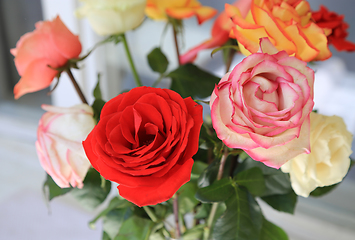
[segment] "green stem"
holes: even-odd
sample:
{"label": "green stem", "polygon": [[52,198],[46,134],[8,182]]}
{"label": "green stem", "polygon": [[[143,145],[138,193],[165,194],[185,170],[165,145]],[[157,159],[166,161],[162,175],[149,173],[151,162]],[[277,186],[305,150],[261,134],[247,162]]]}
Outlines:
{"label": "green stem", "polygon": [[158,220],[158,219],[153,211],[147,206],[143,206],[143,208],[147,214],[151,219],[153,222],[157,222]]}
{"label": "green stem", "polygon": [[161,74],[159,78],[153,83],[152,87],[156,87],[162,80],[163,78],[164,80],[165,75],[163,74]]}
{"label": "green stem", "polygon": [[234,49],[230,49],[228,54],[228,58],[226,64],[226,73],[228,73],[230,69],[233,59],[234,56],[236,52]]}
{"label": "green stem", "polygon": [[84,95],[76,81],[70,69],[71,68],[67,68],[65,71],[68,75],[71,80],[73,85],[74,85],[74,87],[80,98],[83,103],[88,104]]}
{"label": "green stem", "polygon": [[173,197],[173,208],[175,224],[176,229],[175,234],[175,238],[178,239],[181,237],[181,234],[179,221],[179,217],[178,200],[178,196],[175,194]]}
{"label": "green stem", "polygon": [[173,33],[175,46],[177,58],[179,66],[181,65],[180,58],[180,53],[179,46],[177,38],[177,33],[176,28],[174,24],[172,24],[173,28]]}
{"label": "green stem", "polygon": [[138,87],[142,86],[142,84],[137,72],[134,64],[133,61],[128,45],[125,35],[126,34],[122,34],[122,39],[126,53],[131,69],[134,77],[136,86]]}
{"label": "green stem", "polygon": [[[216,179],[217,181],[221,179],[223,175],[224,168],[227,158],[229,154],[228,148],[225,145],[224,147],[224,152],[221,159],[218,172],[217,179]],[[213,203],[210,214],[207,221],[207,225],[208,229],[211,229],[216,212],[219,204],[218,202],[214,203]]]}

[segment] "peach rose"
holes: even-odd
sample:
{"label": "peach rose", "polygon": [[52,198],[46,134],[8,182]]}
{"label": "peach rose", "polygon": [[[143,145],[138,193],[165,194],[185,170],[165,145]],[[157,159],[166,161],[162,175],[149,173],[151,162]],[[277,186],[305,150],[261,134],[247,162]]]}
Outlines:
{"label": "peach rose", "polygon": [[313,97],[314,71],[307,67],[306,63],[294,57],[290,57],[285,51],[278,52],[267,37],[260,40],[260,52],[248,56],[231,71],[224,76],[213,91],[210,102],[212,122],[218,136],[229,148],[241,148],[251,157],[255,160],[260,161],[271,167],[278,168],[290,159],[300,154],[309,152],[309,115],[314,104]]}
{"label": "peach rose", "polygon": [[47,111],[42,117],[39,123],[37,134],[38,139],[36,143],[37,153],[39,157],[41,165],[44,169],[53,179],[59,187],[64,188],[69,187],[69,183],[74,187],[82,188],[84,179],[88,170],[91,165],[85,154],[82,143],[90,132],[95,126],[95,122],[93,118],[93,111],[91,107],[85,104],[81,104],[70,108],[64,108],[47,105],[42,105],[42,108]]}
{"label": "peach rose", "polygon": [[[180,56],[180,63],[185,64],[191,62],[195,60],[199,51],[212,48],[219,47],[225,44],[229,39],[229,34],[233,26],[233,23],[224,10],[223,12],[219,14],[214,23],[211,30],[211,38],[190,50],[186,53]],[[250,8],[250,3],[243,1],[237,1],[232,4],[239,8],[243,17],[245,17],[248,12]]]}
{"label": "peach rose", "polygon": [[73,35],[68,28],[64,25],[58,15],[53,21],[36,22],[36,28],[33,32],[27,33],[20,38],[16,45],[16,48],[10,50],[15,57],[14,61],[18,72],[21,77],[20,81],[15,85],[14,90],[15,99],[17,99],[25,94],[38,91],[49,87],[52,81],[59,72],[51,68],[63,67],[69,59],[77,58],[81,52],[82,48],[78,36]]}
{"label": "peach rose", "polygon": [[304,197],[308,197],[310,193],[316,188],[335,184],[341,182],[347,173],[350,165],[350,156],[352,152],[351,148],[352,138],[352,134],[347,130],[343,119],[337,116],[326,116],[312,112],[310,115],[311,123],[311,131],[310,136],[311,150],[311,154],[302,154],[297,156],[288,162],[284,164],[281,168],[282,171],[290,174],[291,183],[295,193]]}
{"label": "peach rose", "polygon": [[[226,12],[232,19],[235,25],[231,33],[231,37],[236,38],[242,53],[246,55],[257,52],[259,48],[259,38],[268,37],[273,44],[279,51],[284,50],[290,55],[307,62],[315,60],[324,60],[330,57],[331,53],[328,47],[327,38],[322,28],[310,20],[312,15],[309,3],[304,0],[252,0],[250,11],[245,18],[242,16],[239,9],[233,5],[226,4]],[[242,1],[251,1],[251,0],[239,0]]]}
{"label": "peach rose", "polygon": [[167,20],[168,16],[177,19],[182,19],[189,18],[196,15],[199,24],[201,24],[205,21],[213,17],[218,11],[208,6],[202,6],[200,2],[197,0],[147,0],[146,13],[147,16],[155,20]]}

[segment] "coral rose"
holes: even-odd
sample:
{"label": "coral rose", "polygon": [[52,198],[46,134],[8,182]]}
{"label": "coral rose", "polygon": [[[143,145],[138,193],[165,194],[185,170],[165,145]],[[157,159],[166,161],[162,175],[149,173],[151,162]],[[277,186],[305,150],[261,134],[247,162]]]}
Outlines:
{"label": "coral rose", "polygon": [[190,97],[184,99],[178,94],[172,90],[146,87],[137,87],[112,99],[105,104],[102,110],[99,122],[83,143],[85,151],[94,168],[106,179],[119,183],[118,189],[121,196],[139,206],[152,205],[168,200],[184,184],[190,180],[191,170],[193,162],[192,156],[198,151],[199,134],[202,123],[202,107],[193,101]]}
{"label": "coral rose", "polygon": [[74,187],[82,188],[84,179],[88,170],[91,165],[86,156],[82,146],[82,142],[93,128],[95,126],[95,122],[93,118],[93,111],[91,107],[85,104],[81,104],[70,108],[64,108],[47,105],[42,105],[42,108],[47,111],[42,117],[39,123],[37,134],[37,138],[36,147],[40,162],[45,171],[49,174],[59,187],[64,188],[69,187],[69,183]]}
{"label": "coral rose", "polygon": [[[204,42],[190,50],[186,53],[180,56],[180,64],[184,64],[192,62],[196,59],[198,52],[202,50],[207,49],[218,47],[224,45],[229,39],[229,34],[233,26],[233,23],[224,10],[216,19],[212,27],[211,34],[211,39]],[[245,17],[250,8],[250,3],[243,1],[237,1],[232,4],[239,8],[243,17]]]}
{"label": "coral rose", "polygon": [[290,174],[291,183],[295,193],[304,197],[308,197],[310,193],[316,188],[335,184],[341,182],[344,177],[348,172],[350,164],[350,156],[352,152],[351,148],[352,138],[352,134],[346,130],[346,126],[342,118],[335,116],[326,116],[312,112],[310,116],[311,122],[311,132],[310,136],[311,146],[311,153],[299,155],[288,162],[281,167],[282,171]]}
{"label": "coral rose", "polygon": [[146,0],[99,0],[101,1],[93,0],[79,0],[85,4],[75,12],[76,16],[80,18],[86,17],[94,31],[99,35],[106,35],[119,34],[135,28],[139,26],[142,22],[145,16],[144,12],[146,4]]}
{"label": "coral rose", "polygon": [[235,25],[231,37],[236,38],[242,53],[246,55],[257,52],[259,48],[259,38],[268,37],[273,44],[279,51],[284,50],[290,55],[293,55],[299,59],[307,62],[315,60],[325,60],[331,56],[327,43],[327,39],[322,28],[310,20],[311,16],[310,6],[308,2],[304,0],[239,0],[242,1],[252,1],[250,10],[246,17],[242,16],[239,9],[231,5],[226,4],[226,12],[232,19]]}
{"label": "coral rose", "polygon": [[168,0],[170,1],[164,0],[147,0],[146,13],[147,16],[155,20],[166,20],[170,17],[177,19],[184,19],[189,18],[196,15],[199,24],[201,24],[205,21],[213,17],[218,11],[208,6],[202,6],[198,0]]}
{"label": "coral rose", "polygon": [[290,57],[285,51],[278,52],[268,39],[264,38],[260,42],[261,52],[248,56],[231,71],[224,76],[213,91],[210,102],[212,122],[218,136],[228,147],[244,149],[247,154],[255,160],[260,161],[271,167],[278,168],[290,159],[302,153],[309,152],[309,115],[313,106],[313,95],[314,73],[304,62],[294,57]]}
{"label": "coral rose", "polygon": [[312,17],[316,24],[324,30],[328,38],[328,44],[332,44],[338,51],[355,51],[355,44],[344,39],[348,36],[347,30],[349,26],[344,20],[344,16],[338,14],[334,12],[330,12],[325,6],[321,6],[319,11],[312,12]]}
{"label": "coral rose", "polygon": [[24,34],[17,43],[15,49],[11,49],[11,52],[15,57],[14,61],[18,72],[21,77],[20,81],[15,85],[14,90],[15,99],[17,99],[23,95],[32,92],[38,91],[49,87],[52,81],[59,72],[51,68],[63,67],[69,59],[77,58],[81,52],[82,48],[78,36],[73,35],[67,27],[66,27],[58,16],[52,21],[36,22],[36,29],[32,32]]}

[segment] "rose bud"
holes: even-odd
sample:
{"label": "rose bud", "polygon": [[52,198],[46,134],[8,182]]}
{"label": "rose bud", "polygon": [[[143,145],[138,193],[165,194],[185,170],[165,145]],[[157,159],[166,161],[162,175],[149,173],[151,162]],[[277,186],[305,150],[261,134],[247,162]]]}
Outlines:
{"label": "rose bud", "polygon": [[82,18],[87,18],[91,26],[95,32],[99,35],[110,35],[123,33],[127,31],[131,30],[139,26],[142,22],[145,16],[144,11],[146,4],[146,0],[102,0],[98,1],[86,0],[80,0],[85,4],[78,9],[75,13],[77,17]]}
{"label": "rose bud", "polygon": [[16,48],[10,50],[15,57],[14,61],[18,72],[21,77],[20,81],[15,85],[14,90],[15,99],[19,98],[25,94],[38,91],[49,87],[53,79],[58,73],[58,71],[53,69],[61,67],[65,65],[69,59],[77,58],[81,52],[82,48],[78,36],[73,35],[68,28],[64,25],[58,15],[53,21],[36,22],[36,28],[33,32],[27,33],[20,38],[16,45]]}
{"label": "rose bud", "polygon": [[85,177],[87,172],[91,165],[86,156],[82,146],[82,142],[95,125],[95,122],[93,118],[93,111],[91,107],[85,104],[81,104],[68,108],[64,108],[47,105],[42,105],[42,108],[47,111],[42,117],[39,123],[37,134],[38,139],[36,143],[36,147],[40,162],[45,171],[49,174],[59,187],[64,188],[70,187],[69,184],[74,187],[83,188],[83,180]]}

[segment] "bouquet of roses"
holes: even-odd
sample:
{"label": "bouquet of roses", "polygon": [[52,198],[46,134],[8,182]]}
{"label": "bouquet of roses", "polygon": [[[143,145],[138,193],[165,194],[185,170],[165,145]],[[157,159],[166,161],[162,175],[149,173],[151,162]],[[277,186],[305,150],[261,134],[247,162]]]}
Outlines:
{"label": "bouquet of roses", "polygon": [[[49,87],[63,73],[67,73],[83,103],[69,108],[46,105],[41,106],[46,111],[39,123],[36,146],[41,165],[48,174],[43,187],[49,200],[69,192],[85,207],[93,209],[105,202],[102,212],[89,223],[93,227],[98,219],[103,219],[103,239],[188,239],[245,240],[288,239],[287,234],[263,215],[258,201],[262,201],[279,211],[293,213],[299,196],[320,196],[330,191],[345,177],[351,165],[350,159],[352,135],[347,130],[343,120],[336,116],[324,116],[313,111],[314,81],[323,81],[314,77],[314,71],[308,66],[308,62],[328,59],[332,55],[328,47],[331,43],[338,50],[355,51],[355,44],[346,40],[348,26],[339,15],[323,7],[318,11],[312,11],[307,0],[241,0],[225,5],[225,10],[216,17],[211,32],[211,38],[185,53],[180,55],[181,36],[184,18],[196,17],[199,25],[215,16],[217,11],[194,0],[104,0],[98,1],[82,0],[83,4],[76,12],[77,17],[87,18],[95,33],[107,37],[86,54],[81,54],[82,49],[79,37],[70,32],[58,16],[52,21],[37,22],[35,31],[23,35],[11,52],[21,78],[14,89],[15,98]],[[89,104],[72,74],[72,69],[80,69],[82,63],[97,46],[109,42],[123,44],[136,85],[133,89],[123,92],[106,102],[102,97],[99,80],[93,92],[95,101]],[[179,65],[173,71],[167,72],[169,60],[158,46],[149,53],[147,61],[151,69],[160,76],[152,86],[143,86],[134,64],[125,32],[139,27],[143,21],[164,21],[173,31]],[[199,52],[207,49],[213,49],[212,53],[222,51],[227,74],[219,78],[193,64]],[[170,79],[170,89],[156,88],[162,79]],[[232,64],[234,56],[241,53],[246,56],[237,66]],[[117,186],[114,198],[108,200],[112,182]],[[211,110],[203,117],[203,108]]]}

